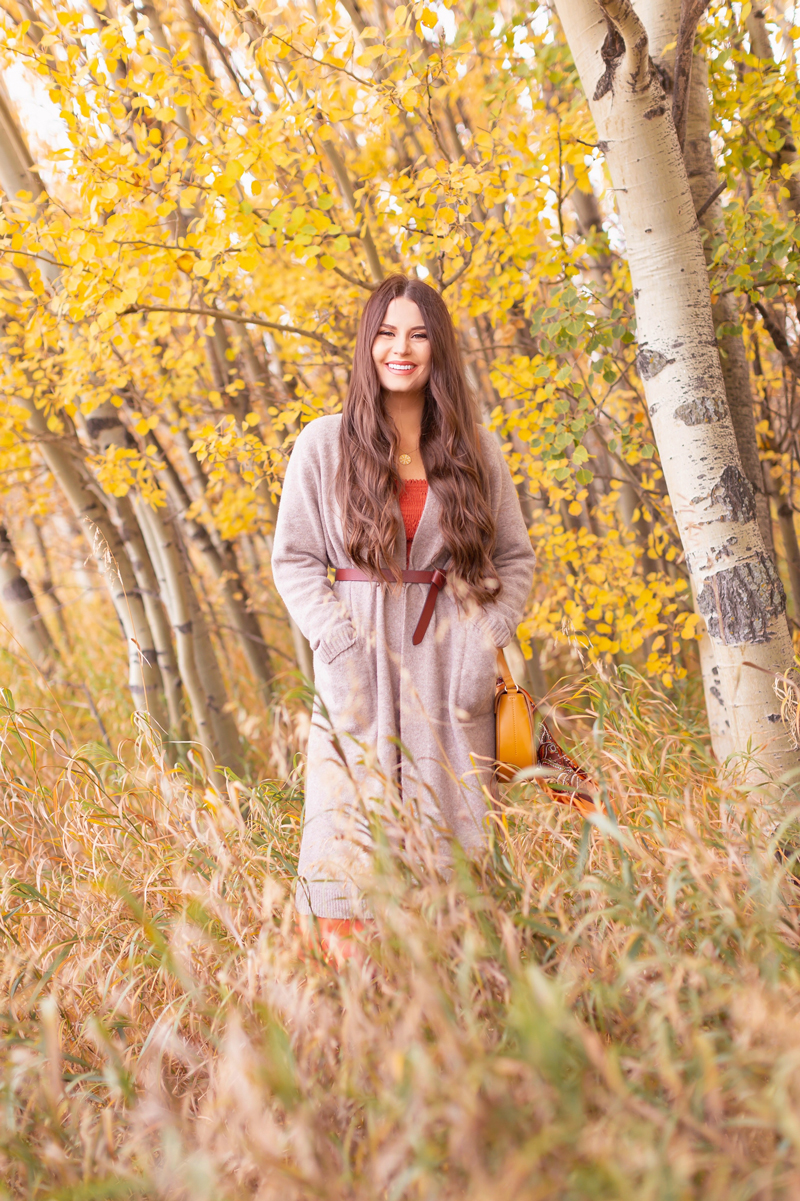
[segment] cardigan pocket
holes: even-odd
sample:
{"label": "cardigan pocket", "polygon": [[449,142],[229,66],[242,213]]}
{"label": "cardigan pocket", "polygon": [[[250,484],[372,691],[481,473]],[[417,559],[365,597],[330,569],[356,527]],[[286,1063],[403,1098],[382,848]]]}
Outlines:
{"label": "cardigan pocket", "polygon": [[496,650],[490,632],[478,617],[461,623],[462,639],[460,648],[461,668],[456,677],[457,683],[452,699],[455,715],[460,722],[470,721],[485,715],[493,710],[496,672]]}
{"label": "cardigan pocket", "polygon": [[325,664],[330,664],[341,654],[356,643],[356,632],[354,626],[337,627],[328,637],[321,640],[314,654]]}
{"label": "cardigan pocket", "polygon": [[366,642],[354,634],[352,641],[329,661],[321,654],[321,646],[314,655],[314,684],[316,693],[327,715],[332,730],[361,737],[370,731],[375,721],[377,709],[375,656],[370,654]]}

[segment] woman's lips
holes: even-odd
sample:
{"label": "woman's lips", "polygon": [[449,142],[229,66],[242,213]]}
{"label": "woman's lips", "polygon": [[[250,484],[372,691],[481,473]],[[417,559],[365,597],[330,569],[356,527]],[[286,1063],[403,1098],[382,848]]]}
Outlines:
{"label": "woman's lips", "polygon": [[387,369],[397,374],[409,374],[416,369],[416,364],[387,363],[386,365]]}

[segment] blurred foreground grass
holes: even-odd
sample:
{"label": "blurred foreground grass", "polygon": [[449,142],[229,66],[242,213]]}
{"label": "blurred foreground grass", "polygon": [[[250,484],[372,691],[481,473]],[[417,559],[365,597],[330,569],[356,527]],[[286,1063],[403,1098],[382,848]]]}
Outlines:
{"label": "blurred foreground grass", "polygon": [[80,748],[55,711],[25,708],[7,691],[0,714],[3,956],[0,1007],[0,1196],[19,1198],[160,1198],[193,1201],[384,1201],[517,1198],[756,1199],[800,1197],[800,962],[796,890],[765,831],[775,823],[742,788],[717,785],[689,699],[680,712],[632,672],[609,683],[588,683],[582,700],[597,720],[581,724],[582,755],[605,780],[616,816],[591,825],[549,802],[530,783],[510,792],[496,816],[492,852],[477,868],[461,863],[449,880],[437,877],[423,833],[400,813],[381,829],[373,899],[375,927],[366,963],[336,970],[299,942],[289,896],[299,838],[301,798],[298,780],[231,786],[223,799],[183,774],[163,770],[145,729],[117,755],[100,741]]}

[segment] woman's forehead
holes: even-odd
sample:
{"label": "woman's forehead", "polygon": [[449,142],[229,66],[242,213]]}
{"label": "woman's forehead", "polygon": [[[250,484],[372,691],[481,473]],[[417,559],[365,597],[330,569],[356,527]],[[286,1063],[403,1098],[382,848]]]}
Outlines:
{"label": "woman's forehead", "polygon": [[407,297],[401,296],[392,300],[387,308],[384,321],[392,326],[411,328],[418,326],[425,327],[423,315],[418,305]]}

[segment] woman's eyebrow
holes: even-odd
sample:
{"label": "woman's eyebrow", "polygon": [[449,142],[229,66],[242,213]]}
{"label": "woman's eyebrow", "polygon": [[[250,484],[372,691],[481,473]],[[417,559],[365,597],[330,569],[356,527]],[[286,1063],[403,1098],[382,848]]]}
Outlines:
{"label": "woman's eyebrow", "polygon": [[[396,330],[397,327],[387,322],[382,322],[379,328],[382,329],[387,329]],[[411,327],[410,332],[415,332],[421,330],[426,332],[426,326],[423,324]]]}

